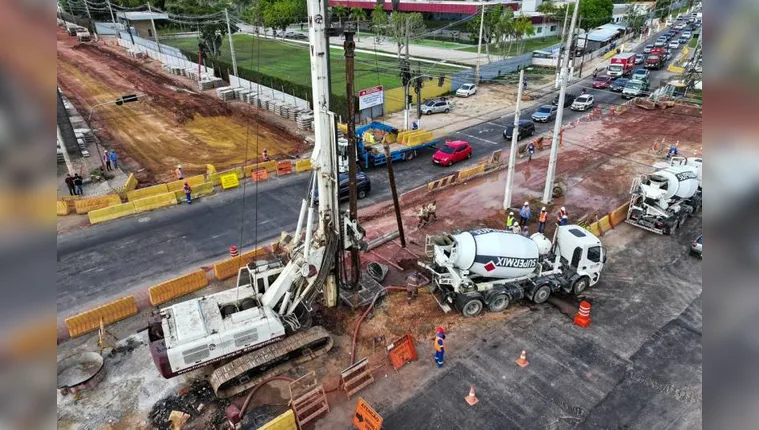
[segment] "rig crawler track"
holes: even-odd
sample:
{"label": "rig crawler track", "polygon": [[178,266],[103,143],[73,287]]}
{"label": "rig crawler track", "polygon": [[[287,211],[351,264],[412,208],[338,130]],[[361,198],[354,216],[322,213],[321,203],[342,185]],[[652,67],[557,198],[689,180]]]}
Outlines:
{"label": "rig crawler track", "polygon": [[297,332],[282,340],[235,359],[215,369],[210,378],[210,383],[218,397],[225,398],[238,394],[256,385],[263,379],[286,372],[296,366],[327,353],[333,347],[333,340],[328,332],[320,326],[316,326],[309,329]]}

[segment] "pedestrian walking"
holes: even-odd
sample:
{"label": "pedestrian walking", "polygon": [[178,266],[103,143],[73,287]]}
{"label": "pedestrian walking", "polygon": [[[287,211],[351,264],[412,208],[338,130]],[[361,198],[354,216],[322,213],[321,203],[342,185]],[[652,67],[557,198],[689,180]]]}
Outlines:
{"label": "pedestrian walking", "polygon": [[547,215],[546,207],[542,207],[538,217],[538,232],[540,233],[544,233],[545,228],[545,224],[547,220]]}
{"label": "pedestrian walking", "polygon": [[69,192],[71,196],[75,196],[75,191],[74,180],[70,173],[66,175],[65,182],[67,186]]}
{"label": "pedestrian walking", "polygon": [[520,211],[520,224],[524,226],[528,224],[529,219],[531,215],[531,210],[528,201],[525,201],[523,206]]}
{"label": "pedestrian walking", "polygon": [[177,165],[177,166],[174,172],[177,180],[182,180],[184,179],[184,175],[182,170],[181,165]]}
{"label": "pedestrian walking", "polygon": [[187,204],[191,204],[192,201],[191,196],[191,191],[192,193],[191,187],[190,187],[188,182],[184,182],[183,190],[186,196],[186,200]]}
{"label": "pedestrian walking", "polygon": [[561,225],[562,218],[568,216],[568,214],[565,208],[565,207],[562,206],[559,211],[557,215],[556,222],[559,225]]}
{"label": "pedestrian walking", "polygon": [[73,176],[73,180],[75,188],[75,195],[83,196],[83,178],[77,173]]}
{"label": "pedestrian walking", "polygon": [[111,161],[113,170],[114,169],[118,169],[118,157],[114,150],[112,150],[109,157]]}
{"label": "pedestrian walking", "polygon": [[109,171],[113,171],[112,166],[108,151],[105,151],[103,155],[103,161],[106,167],[106,170]]}
{"label": "pedestrian walking", "polygon": [[444,355],[445,351],[444,346],[445,335],[443,327],[438,326],[436,329],[436,335],[434,347],[435,349],[435,361],[438,367],[438,368],[442,368],[444,361]]}
{"label": "pedestrian walking", "polygon": [[514,233],[519,234],[521,233],[521,229],[519,223],[515,222],[514,222],[511,227],[511,232]]}
{"label": "pedestrian walking", "polygon": [[514,214],[513,212],[509,212],[509,213],[506,220],[506,229],[511,228],[514,223]]}
{"label": "pedestrian walking", "polygon": [[527,150],[528,148],[528,162],[532,160],[531,159],[536,150],[535,146],[533,142],[530,142],[528,145]]}

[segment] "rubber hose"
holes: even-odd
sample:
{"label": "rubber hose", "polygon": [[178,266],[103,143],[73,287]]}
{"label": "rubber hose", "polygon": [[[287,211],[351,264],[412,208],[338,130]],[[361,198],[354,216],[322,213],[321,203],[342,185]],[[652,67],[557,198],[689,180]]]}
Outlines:
{"label": "rubber hose", "polygon": [[355,354],[356,342],[359,328],[362,322],[365,317],[372,309],[379,297],[386,291],[406,291],[407,289],[403,287],[385,287],[376,294],[370,305],[364,312],[360,317],[356,324],[353,335],[350,357],[350,367],[355,363]]}
{"label": "rubber hose", "polygon": [[251,400],[255,394],[258,390],[260,388],[270,382],[276,380],[280,380],[288,382],[294,382],[294,379],[283,376],[273,376],[268,378],[262,382],[257,385],[246,397],[244,402],[240,410],[240,414],[241,420],[244,415],[247,408]]}

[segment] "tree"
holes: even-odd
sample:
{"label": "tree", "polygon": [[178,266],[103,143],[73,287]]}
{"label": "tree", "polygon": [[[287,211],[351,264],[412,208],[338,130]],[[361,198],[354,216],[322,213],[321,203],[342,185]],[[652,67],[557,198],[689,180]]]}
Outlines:
{"label": "tree", "polygon": [[563,33],[564,29],[564,20],[565,16],[569,16],[566,14],[567,8],[567,3],[564,3],[559,6],[552,1],[548,0],[548,1],[543,2],[538,6],[537,11],[544,14],[546,16],[552,21],[557,23],[559,29],[559,33]]}
{"label": "tree", "polygon": [[289,25],[299,22],[302,15],[302,6],[298,0],[280,0],[275,2],[265,2],[263,8],[263,25],[268,28],[286,30]]}
{"label": "tree", "polygon": [[[509,8],[504,9],[503,5],[499,4],[487,8],[484,15],[485,19],[483,25],[483,42],[485,45],[485,49],[488,62],[490,62],[490,44],[494,42],[499,43],[503,36],[503,32],[499,31],[499,26],[504,14],[511,13],[513,17],[513,11]],[[477,41],[479,38],[480,19],[481,15],[478,14],[475,18],[469,21],[467,25],[468,30],[473,40]]]}
{"label": "tree", "polygon": [[373,32],[377,35],[382,35],[385,31],[386,26],[388,25],[388,18],[387,14],[384,10],[382,4],[377,4],[374,8],[371,14],[371,27]]}
{"label": "tree", "polygon": [[350,11],[349,16],[351,20],[360,21],[365,21],[367,18],[367,14],[365,10],[361,8],[357,7],[355,7],[350,9]]}
{"label": "tree", "polygon": [[646,15],[642,13],[640,9],[634,4],[630,4],[626,10],[624,21],[627,27],[631,28],[635,35],[639,35],[642,29],[645,24],[646,19]]}
{"label": "tree", "polygon": [[673,0],[656,0],[654,7],[655,9],[655,17],[661,20],[667,17],[670,13],[670,8]]}
{"label": "tree", "polygon": [[423,17],[421,13],[411,13],[391,12],[389,22],[386,28],[388,36],[397,44],[398,52],[398,57],[400,60],[402,50],[406,44],[406,40],[415,34],[420,34],[426,31]]}
{"label": "tree", "polygon": [[[582,0],[580,3],[580,9],[578,14],[581,19],[577,26],[587,31],[594,28],[602,25],[611,22],[613,15],[613,4],[611,0]],[[574,4],[569,4],[569,14],[572,14],[574,9]]]}
{"label": "tree", "polygon": [[348,9],[345,7],[341,5],[337,5],[337,6],[332,7],[332,15],[338,19],[340,27],[342,27],[342,22],[343,18],[347,17],[349,13]]}
{"label": "tree", "polygon": [[515,33],[515,19],[513,10],[510,8],[505,8],[500,15],[494,27],[492,35],[499,45],[502,55],[507,56],[510,54],[514,39]]}
{"label": "tree", "polygon": [[513,29],[514,35],[518,42],[521,41],[521,46],[518,51],[518,55],[521,55],[524,48],[525,40],[524,40],[526,36],[533,36],[535,33],[535,29],[530,18],[526,16],[521,16],[514,21]]}

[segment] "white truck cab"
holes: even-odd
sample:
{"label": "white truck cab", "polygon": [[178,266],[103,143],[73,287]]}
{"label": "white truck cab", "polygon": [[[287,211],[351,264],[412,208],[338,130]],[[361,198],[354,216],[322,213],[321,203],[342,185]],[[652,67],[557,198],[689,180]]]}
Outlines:
{"label": "white truck cab", "polygon": [[595,285],[599,280],[606,258],[606,252],[602,245],[601,240],[586,230],[573,225],[567,226],[560,226],[557,230],[557,235],[555,243],[554,252],[556,255],[560,256],[562,264],[569,267],[581,276],[586,276],[589,280],[589,286]]}

